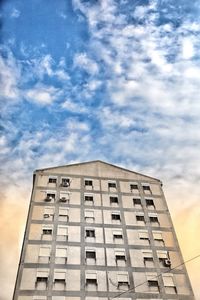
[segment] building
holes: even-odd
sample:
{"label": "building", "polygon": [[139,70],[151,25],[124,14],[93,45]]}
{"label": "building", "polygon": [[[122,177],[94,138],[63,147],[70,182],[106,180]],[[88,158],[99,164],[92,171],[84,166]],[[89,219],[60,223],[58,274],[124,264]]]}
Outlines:
{"label": "building", "polygon": [[100,161],[89,162],[50,168],[34,171],[32,195],[19,267],[13,300],[102,300],[121,299],[125,300],[166,299],[193,300],[194,296],[180,251],[162,188],[162,184],[160,180],[125,169]]}

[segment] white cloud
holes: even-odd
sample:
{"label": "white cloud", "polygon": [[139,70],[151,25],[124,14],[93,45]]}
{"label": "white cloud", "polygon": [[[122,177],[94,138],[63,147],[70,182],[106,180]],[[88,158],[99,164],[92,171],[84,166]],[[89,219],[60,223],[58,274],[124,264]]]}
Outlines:
{"label": "white cloud", "polygon": [[194,50],[193,43],[192,39],[187,37],[188,38],[184,38],[182,41],[182,54],[184,59],[191,59],[194,55]]}
{"label": "white cloud", "polygon": [[1,75],[0,82],[0,94],[2,98],[15,99],[19,97],[19,90],[18,85],[19,79],[21,75],[21,71],[19,66],[12,55],[9,51],[7,59],[2,59],[4,58],[0,57],[0,71]]}
{"label": "white cloud", "polygon": [[92,75],[96,75],[98,73],[99,69],[98,65],[93,59],[89,58],[87,54],[85,53],[78,53],[80,54],[76,54],[74,58],[74,66],[77,67],[81,68],[88,72],[88,73]]}
{"label": "white cloud", "polygon": [[70,99],[66,99],[61,105],[62,108],[69,111],[76,113],[85,113],[87,110],[87,108],[83,106],[83,104],[82,103],[78,103],[73,101]]}
{"label": "white cloud", "polygon": [[28,99],[42,105],[47,105],[51,104],[58,98],[61,93],[58,89],[52,86],[39,85],[39,84],[34,87],[26,92],[26,94],[25,94]]}

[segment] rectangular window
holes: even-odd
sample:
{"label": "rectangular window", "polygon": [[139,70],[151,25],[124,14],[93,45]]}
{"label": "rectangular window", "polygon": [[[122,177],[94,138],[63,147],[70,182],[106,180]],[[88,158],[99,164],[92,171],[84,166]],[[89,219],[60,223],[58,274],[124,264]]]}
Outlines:
{"label": "rectangular window", "polygon": [[85,275],[86,281],[86,287],[87,291],[96,291],[97,289],[98,282],[97,281],[97,274],[95,273],[88,273],[88,271]]}
{"label": "rectangular window", "polygon": [[50,257],[51,247],[49,246],[40,246],[39,255],[39,263],[49,263],[50,259]]}
{"label": "rectangular window", "polygon": [[128,289],[129,285],[129,279],[128,274],[122,273],[118,273],[117,275],[118,287],[124,286],[123,287],[123,288]]}
{"label": "rectangular window", "polygon": [[69,187],[70,185],[70,179],[68,178],[61,178],[61,186],[64,187]]}
{"label": "rectangular window", "polygon": [[149,245],[149,236],[148,231],[140,231],[138,232],[139,238],[143,243],[143,244],[148,245]]}
{"label": "rectangular window", "polygon": [[88,223],[94,223],[94,211],[90,210],[85,210],[85,221]]}
{"label": "rectangular window", "polygon": [[64,290],[66,285],[66,272],[62,271],[54,271],[54,285],[53,289],[56,290]]}
{"label": "rectangular window", "polygon": [[58,225],[57,234],[57,241],[67,241],[68,239],[68,227],[63,225]]}
{"label": "rectangular window", "polygon": [[43,225],[42,230],[42,234],[45,235],[52,235],[53,228],[52,225]]}
{"label": "rectangular window", "polygon": [[44,202],[51,202],[55,201],[56,194],[51,192],[47,192],[46,197],[44,200],[46,201]]}
{"label": "rectangular window", "polygon": [[94,199],[93,195],[88,194],[87,196],[85,193],[84,198],[86,206],[87,205],[93,205],[94,203]]}
{"label": "rectangular window", "polygon": [[151,189],[149,184],[144,184],[146,183],[142,184],[143,192],[146,194],[151,194]]}
{"label": "rectangular window", "polygon": [[141,199],[139,198],[133,198],[133,205],[137,208],[141,208],[142,204],[141,206]]}
{"label": "rectangular window", "polygon": [[158,279],[157,273],[146,273],[147,280],[149,288],[149,291],[154,292],[159,292],[159,288]]}
{"label": "rectangular window", "polygon": [[52,221],[53,220],[54,212],[54,208],[52,207],[45,207],[44,209],[43,218],[48,221]]}
{"label": "rectangular window", "polygon": [[60,202],[63,203],[69,203],[70,197],[70,193],[68,192],[61,191],[60,194]]}
{"label": "rectangular window", "polygon": [[136,183],[132,183],[134,184],[130,184],[130,188],[131,192],[138,191],[138,184]]}
{"label": "rectangular window", "polygon": [[157,253],[158,259],[159,257],[160,267],[166,267],[170,268],[171,266],[171,262],[169,258],[169,255],[167,251],[158,250]]}
{"label": "rectangular window", "polygon": [[49,177],[49,181],[47,182],[52,183],[56,184],[57,180],[57,178],[55,177]]}
{"label": "rectangular window", "polygon": [[165,246],[162,234],[162,232],[159,232],[153,231],[153,235],[155,246]]}
{"label": "rectangular window", "polygon": [[93,181],[91,180],[85,180],[85,186],[91,186],[92,188],[93,184]]}
{"label": "rectangular window", "polygon": [[144,265],[146,267],[154,267],[153,255],[152,251],[145,250],[147,251],[142,251],[143,255]]}
{"label": "rectangular window", "polygon": [[116,212],[112,212],[111,215],[111,219],[115,221],[121,221],[120,213]]}
{"label": "rectangular window", "polygon": [[118,230],[120,231],[113,231],[113,239],[116,240],[122,240],[123,238],[123,236],[122,231]]}
{"label": "rectangular window", "polygon": [[155,209],[155,207],[153,199],[146,199],[145,202],[146,200],[146,205],[148,209]]}
{"label": "rectangular window", "polygon": [[156,214],[151,213],[153,214],[149,214],[150,223],[154,226],[158,226],[159,224],[158,215]]}
{"label": "rectangular window", "polygon": [[115,259],[117,264],[120,260],[121,261],[125,262],[126,261],[125,250],[115,250]]}
{"label": "rectangular window", "polygon": [[176,294],[177,292],[176,286],[175,286],[173,278],[173,274],[163,274],[162,276],[165,288],[165,292],[171,294]]}
{"label": "rectangular window", "polygon": [[35,285],[36,285],[36,289],[41,290],[46,290],[48,282],[49,271],[45,270],[37,270],[36,276],[36,280]]}
{"label": "rectangular window", "polygon": [[140,225],[144,225],[145,221],[144,214],[140,213],[142,214],[137,213],[136,218],[137,224]]}
{"label": "rectangular window", "polygon": [[58,220],[61,221],[68,222],[69,220],[69,210],[66,208],[60,207],[59,209],[59,213]]}
{"label": "rectangular window", "polygon": [[116,183],[117,182],[112,181],[108,182],[108,188],[116,188]]}
{"label": "rectangular window", "polygon": [[55,263],[58,264],[66,264],[67,262],[67,249],[66,247],[58,246],[56,248]]}
{"label": "rectangular window", "polygon": [[110,196],[110,204],[118,204],[118,197],[114,196]]}
{"label": "rectangular window", "polygon": [[96,261],[96,252],[93,250],[86,250],[86,259],[95,259]]}
{"label": "rectangular window", "polygon": [[90,237],[95,238],[95,230],[93,229],[86,229],[86,237]]}

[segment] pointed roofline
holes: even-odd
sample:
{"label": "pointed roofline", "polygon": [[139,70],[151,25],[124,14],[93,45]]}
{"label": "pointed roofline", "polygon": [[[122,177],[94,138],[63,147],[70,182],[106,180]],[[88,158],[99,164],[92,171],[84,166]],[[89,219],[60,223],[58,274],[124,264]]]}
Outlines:
{"label": "pointed roofline", "polygon": [[47,170],[60,168],[65,167],[70,167],[74,166],[87,164],[92,163],[96,163],[98,162],[103,163],[116,168],[120,169],[124,171],[126,171],[139,175],[150,178],[157,181],[161,182],[162,181],[154,177],[150,176],[137,172],[131,170],[118,166],[115,165],[101,160],[92,160],[94,161],[89,161],[78,163],[71,164],[58,166],[54,167],[50,167],[41,169],[36,169],[34,172],[34,173],[39,171],[43,171]]}

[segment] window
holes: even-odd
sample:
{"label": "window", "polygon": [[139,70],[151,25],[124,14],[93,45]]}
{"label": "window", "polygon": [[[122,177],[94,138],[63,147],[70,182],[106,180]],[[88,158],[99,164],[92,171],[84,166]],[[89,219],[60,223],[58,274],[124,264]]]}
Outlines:
{"label": "window", "polygon": [[51,202],[55,201],[55,198],[56,194],[51,192],[47,192],[46,197],[44,200],[46,201],[44,202]]}
{"label": "window", "polygon": [[84,197],[85,203],[87,205],[93,205],[94,204],[94,200],[93,195],[89,194],[86,195],[86,193]]}
{"label": "window", "polygon": [[54,212],[54,208],[52,207],[45,207],[44,210],[43,216],[44,220],[48,221],[52,221],[53,220]]}
{"label": "window", "polygon": [[124,289],[128,289],[129,287],[129,278],[127,273],[121,273],[117,274],[118,287],[120,288],[121,287]]}
{"label": "window", "polygon": [[144,225],[145,222],[144,215],[142,212],[141,214],[137,213],[136,218],[137,224],[140,225]]}
{"label": "window", "polygon": [[149,287],[149,291],[154,292],[159,292],[159,288],[158,279],[157,273],[146,273],[148,285]]}
{"label": "window", "polygon": [[52,225],[43,225],[42,230],[42,234],[45,235],[52,235],[53,228]]}
{"label": "window", "polygon": [[113,204],[118,204],[118,197],[116,196],[110,196],[110,202],[111,206]]}
{"label": "window", "polygon": [[57,241],[67,241],[68,239],[68,227],[63,225],[58,225],[57,234]]}
{"label": "window", "polygon": [[40,269],[42,270],[37,270],[36,276],[36,280],[35,285],[36,285],[36,289],[41,290],[46,290],[48,282],[49,271],[48,270],[44,270]]}
{"label": "window", "polygon": [[160,267],[166,267],[170,268],[171,266],[171,262],[169,258],[169,255],[167,251],[158,250],[157,253],[158,259],[159,257]]}
{"label": "window", "polygon": [[141,208],[141,199],[139,198],[133,198],[133,205],[137,208]]}
{"label": "window", "polygon": [[131,192],[137,192],[138,190],[138,184],[136,183],[132,183],[131,185],[130,183],[130,188]]}
{"label": "window", "polygon": [[61,186],[64,187],[69,187],[70,185],[70,179],[68,178],[61,178]]}
{"label": "window", "polygon": [[42,245],[41,247],[40,245],[39,256],[39,263],[49,263],[50,259],[50,257],[51,247],[49,246]]}
{"label": "window", "polygon": [[139,231],[138,233],[140,241],[142,241],[142,244],[145,245],[149,245],[149,238],[148,231]]}
{"label": "window", "polygon": [[95,230],[93,229],[86,229],[86,237],[90,237],[95,238]]}
{"label": "window", "polygon": [[70,193],[68,192],[61,191],[60,194],[60,202],[63,203],[69,203],[70,197]]}
{"label": "window", "polygon": [[85,276],[86,280],[86,289],[89,291],[96,291],[97,289],[97,274],[95,273],[89,273],[87,272]]}
{"label": "window", "polygon": [[151,189],[149,184],[144,184],[146,183],[142,184],[143,192],[146,194],[151,194]]}
{"label": "window", "polygon": [[59,214],[58,219],[59,221],[68,222],[69,220],[69,210],[66,208],[60,207],[59,210]]}
{"label": "window", "polygon": [[94,211],[90,210],[85,210],[85,221],[88,223],[94,223]]}
{"label": "window", "polygon": [[95,250],[86,250],[86,259],[95,259],[96,261],[96,254]]}
{"label": "window", "polygon": [[122,240],[123,238],[122,231],[120,230],[115,230],[117,231],[113,231],[113,239],[116,240]]}
{"label": "window", "polygon": [[144,250],[143,252],[142,250],[143,255],[144,265],[146,267],[154,267],[153,255],[152,251],[148,250]]}
{"label": "window", "polygon": [[162,275],[165,288],[165,292],[169,294],[176,294],[177,292],[176,286],[175,286],[173,278],[173,274],[168,274],[166,273]]}
{"label": "window", "polygon": [[155,209],[155,207],[153,199],[146,199],[146,205],[148,209]]}
{"label": "window", "polygon": [[115,181],[111,181],[109,182],[108,183],[108,188],[112,188],[116,189],[116,182]]}
{"label": "window", "polygon": [[52,183],[56,184],[57,180],[57,177],[49,177],[49,181],[47,182]]}
{"label": "window", "polygon": [[125,250],[124,250],[118,249],[120,250],[115,250],[115,258],[117,266],[125,266],[126,262]]}
{"label": "window", "polygon": [[111,215],[112,222],[113,221],[120,222],[121,220],[120,213],[116,212],[112,212]]}
{"label": "window", "polygon": [[67,262],[67,248],[62,246],[57,246],[56,248],[55,263],[58,264],[66,264]]}
{"label": "window", "polygon": [[153,214],[149,214],[150,223],[154,226],[158,226],[159,225],[158,216],[159,215],[155,214],[151,213]]}
{"label": "window", "polygon": [[89,186],[92,187],[93,185],[93,181],[91,180],[85,180],[85,186]]}
{"label": "window", "polygon": [[95,265],[96,263],[96,251],[93,249],[86,249],[85,256],[85,260],[87,265]]}
{"label": "window", "polygon": [[66,272],[64,271],[55,271],[54,274],[54,289],[57,290],[64,290],[66,285]]}
{"label": "window", "polygon": [[47,300],[47,297],[45,296],[33,296],[33,298],[31,299],[36,300]]}
{"label": "window", "polygon": [[162,236],[162,232],[159,232],[153,231],[153,236],[155,245],[158,246],[164,246],[164,241]]}

